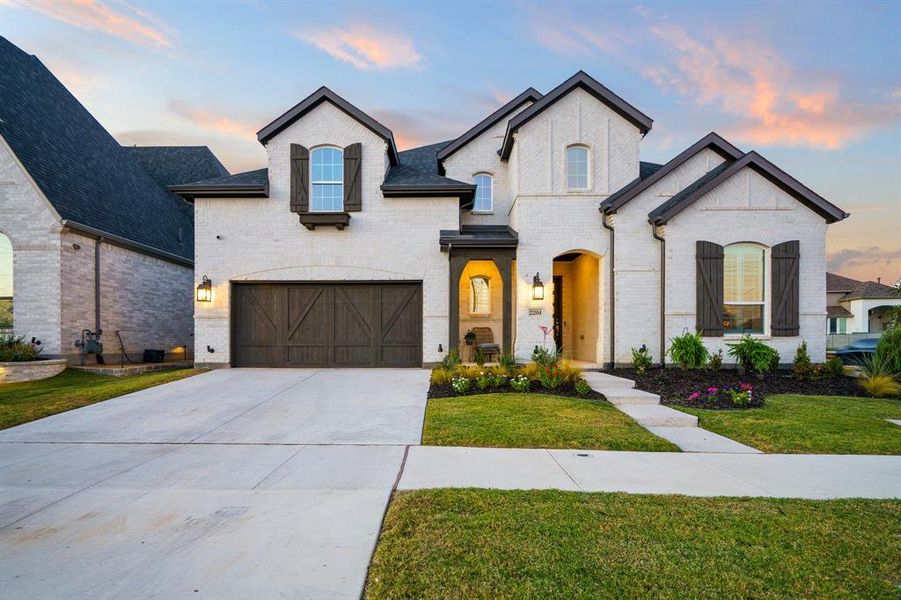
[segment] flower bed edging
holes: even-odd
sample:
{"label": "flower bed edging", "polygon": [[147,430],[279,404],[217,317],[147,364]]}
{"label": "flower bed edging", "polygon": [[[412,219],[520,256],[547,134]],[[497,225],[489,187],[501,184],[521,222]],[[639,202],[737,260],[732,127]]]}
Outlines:
{"label": "flower bed edging", "polygon": [[459,393],[454,390],[451,384],[430,384],[428,392],[428,398],[432,399],[500,393],[524,393],[567,397],[590,400],[603,400],[605,396],[593,390],[586,395],[582,395],[577,392],[573,384],[563,384],[553,389],[544,388],[538,381],[531,381],[528,391],[518,392],[512,389],[508,385],[504,386],[488,387],[480,390],[474,382],[467,392]]}
{"label": "flower bed edging", "polygon": [[34,381],[48,378],[59,374],[67,367],[67,361],[64,357],[55,359],[45,359],[32,361],[10,362],[0,362],[0,384]]}

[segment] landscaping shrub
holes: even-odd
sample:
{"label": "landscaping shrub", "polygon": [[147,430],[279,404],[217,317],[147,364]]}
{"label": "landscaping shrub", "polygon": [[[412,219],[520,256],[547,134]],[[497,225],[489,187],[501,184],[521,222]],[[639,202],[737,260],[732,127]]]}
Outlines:
{"label": "landscaping shrub", "polygon": [[827,377],[834,377],[844,375],[844,366],[841,360],[837,357],[833,357],[828,359],[822,368],[823,375]]}
{"label": "landscaping shrub", "polygon": [[574,383],[581,378],[582,373],[582,369],[574,365],[571,361],[563,360],[557,365],[560,371],[564,383]]}
{"label": "landscaping shrub", "polygon": [[470,390],[471,386],[471,381],[469,378],[462,376],[457,376],[452,379],[451,385],[454,391],[459,394],[464,394]]}
{"label": "landscaping shrub", "polygon": [[514,369],[516,365],[516,361],[514,355],[508,352],[502,354],[499,359],[499,366],[504,367],[508,373]]}
{"label": "landscaping shrub", "polygon": [[698,368],[704,365],[707,361],[710,355],[702,340],[701,333],[699,332],[692,334],[685,331],[682,335],[671,339],[671,345],[667,352],[673,360],[684,370]]}
{"label": "landscaping shrub", "polygon": [[551,365],[547,365],[539,366],[537,377],[543,388],[551,390],[555,389],[565,382],[562,372],[558,365],[555,364]]}
{"label": "landscaping shrub", "polygon": [[632,366],[640,375],[645,373],[652,365],[652,358],[646,346],[642,345],[639,349],[631,348],[632,358]]}
{"label": "landscaping shrub", "polygon": [[520,374],[530,380],[538,380],[538,373],[540,366],[535,362],[530,362],[521,369]]}
{"label": "landscaping shrub", "polygon": [[447,355],[441,360],[442,367],[447,370],[451,370],[461,363],[460,362],[459,352],[457,348],[453,348],[449,350]]}
{"label": "landscaping shrub", "polygon": [[475,378],[476,386],[481,390],[497,387],[503,387],[506,383],[507,379],[506,375],[497,372],[490,369],[481,373]]}
{"label": "landscaping shrub", "polygon": [[886,374],[875,374],[877,375],[866,376],[862,377],[859,381],[861,387],[870,395],[878,398],[895,397],[901,396],[901,385],[894,376]]}
{"label": "landscaping shrub", "polygon": [[453,371],[453,375],[456,377],[464,377],[468,379],[473,380],[478,377],[482,370],[482,369],[477,366],[470,366],[458,365]]}
{"label": "landscaping shrub", "polygon": [[560,354],[556,351],[551,351],[544,347],[538,347],[537,345],[533,351],[532,360],[540,366],[552,366],[557,364],[560,360]]}
{"label": "landscaping shrub", "polygon": [[445,385],[450,383],[453,377],[453,371],[443,367],[438,367],[432,370],[430,378],[430,383],[433,385]]}
{"label": "landscaping shrub", "polygon": [[884,332],[877,345],[876,351],[875,355],[885,362],[890,372],[896,375],[901,374],[901,327],[893,327]]}
{"label": "landscaping shrub", "polygon": [[592,390],[590,384],[583,378],[579,378],[575,380],[574,387],[576,391],[579,395],[585,396],[589,394]]}
{"label": "landscaping shrub", "polygon": [[740,367],[748,372],[753,372],[761,375],[775,370],[779,362],[779,354],[775,349],[745,333],[738,343],[729,343],[728,354],[736,359]]}
{"label": "landscaping shrub", "polygon": [[11,335],[0,335],[0,362],[20,362],[37,360],[41,351],[40,343],[26,342],[22,336],[15,336]]}
{"label": "landscaping shrub", "polygon": [[723,357],[723,353],[722,349],[718,349],[716,353],[711,353],[709,357],[708,364],[709,368],[714,371],[719,371],[722,367]]}
{"label": "landscaping shrub", "polygon": [[797,379],[803,381],[808,381],[814,379],[817,374],[817,370],[811,361],[808,351],[806,341],[802,341],[796,352],[793,363],[793,376]]}
{"label": "landscaping shrub", "polygon": [[531,384],[530,379],[523,375],[517,375],[509,380],[509,384],[512,390],[516,392],[528,392],[530,388]]}
{"label": "landscaping shrub", "polygon": [[486,359],[485,353],[482,349],[477,347],[474,352],[473,357],[473,361],[480,367],[484,366]]}
{"label": "landscaping shrub", "polygon": [[696,404],[703,407],[747,407],[751,406],[754,399],[752,384],[742,383],[737,385],[728,385],[719,387],[715,386],[710,386],[703,390],[696,391],[689,395],[687,405]]}

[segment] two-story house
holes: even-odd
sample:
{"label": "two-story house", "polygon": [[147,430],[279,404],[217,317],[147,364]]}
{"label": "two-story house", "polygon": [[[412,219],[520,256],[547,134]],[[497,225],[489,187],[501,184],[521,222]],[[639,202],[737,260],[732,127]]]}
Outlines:
{"label": "two-story house", "polygon": [[196,362],[237,366],[416,366],[437,362],[452,348],[463,348],[467,330],[487,327],[503,350],[527,359],[536,345],[559,348],[568,357],[590,363],[629,363],[632,349],[646,345],[658,361],[672,336],[698,329],[714,351],[744,333],[767,338],[787,362],[803,339],[817,359],[825,358],[825,239],[827,225],[848,215],[753,151],[746,153],[712,132],[664,165],[640,162],[640,146],[653,120],[582,71],[544,95],[530,88],[454,140],[398,152],[392,131],[328,89],[323,87],[262,129],[257,136],[268,152],[268,168],[175,187],[195,205],[195,260],[199,302],[195,303]]}

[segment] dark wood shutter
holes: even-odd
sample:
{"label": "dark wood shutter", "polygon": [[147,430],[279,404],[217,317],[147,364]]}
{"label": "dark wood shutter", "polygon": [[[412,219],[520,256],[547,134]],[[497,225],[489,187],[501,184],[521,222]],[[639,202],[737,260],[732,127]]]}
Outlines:
{"label": "dark wood shutter", "polygon": [[772,295],[771,326],[771,334],[775,337],[799,336],[799,276],[800,242],[795,240],[781,243],[772,247],[771,254],[772,273],[771,288]]}
{"label": "dark wood shutter", "polygon": [[724,302],[723,265],[724,251],[722,246],[711,242],[703,241],[696,241],[696,328],[703,336],[714,337],[723,337],[723,306]]}
{"label": "dark wood shutter", "polygon": [[344,210],[347,212],[356,212],[362,210],[362,175],[361,171],[362,155],[362,143],[356,143],[348,146],[344,149]]}
{"label": "dark wood shutter", "polygon": [[292,212],[299,213],[304,213],[309,211],[309,185],[310,174],[309,151],[307,148],[297,144],[290,144],[290,208]]}

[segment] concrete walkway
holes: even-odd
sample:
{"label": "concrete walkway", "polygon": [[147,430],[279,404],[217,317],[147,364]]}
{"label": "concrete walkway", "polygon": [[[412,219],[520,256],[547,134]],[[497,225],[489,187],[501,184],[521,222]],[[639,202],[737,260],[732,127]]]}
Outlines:
{"label": "concrete walkway", "polygon": [[594,492],[621,492],[651,494],[680,494],[696,496],[763,496],[818,499],[843,498],[901,498],[901,456],[788,455],[705,453],[621,452],[525,449],[461,448],[419,446],[410,448],[398,490],[450,487],[466,487],[508,489],[553,489]]}
{"label": "concrete walkway", "polygon": [[74,598],[359,598],[385,510],[402,465],[407,444],[419,444],[430,373],[424,370],[345,370],[235,369],[211,372],[61,414],[0,432],[0,596],[11,598],[69,599]]}
{"label": "concrete walkway", "polygon": [[604,395],[608,401],[621,411],[633,418],[638,424],[655,434],[675,444],[685,452],[742,453],[755,454],[761,451],[699,427],[697,417],[660,404],[659,395],[635,389],[635,381],[598,372],[586,372],[582,375],[594,390]]}

